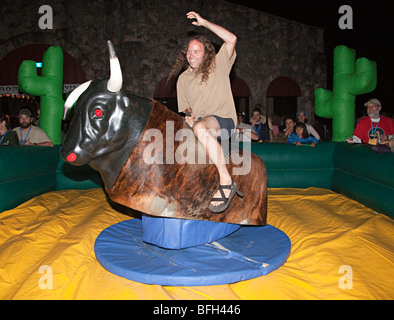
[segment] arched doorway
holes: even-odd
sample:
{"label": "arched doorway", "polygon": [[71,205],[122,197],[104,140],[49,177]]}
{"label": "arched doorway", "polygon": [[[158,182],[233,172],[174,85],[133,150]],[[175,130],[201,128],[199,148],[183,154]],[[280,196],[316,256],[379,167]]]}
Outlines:
{"label": "arched doorway", "polygon": [[250,90],[246,82],[242,79],[236,76],[235,76],[231,78],[230,77],[231,84],[231,88],[233,95],[236,109],[237,113],[244,113],[245,115],[245,120],[249,119],[250,115],[250,109],[249,102],[250,94]]}
{"label": "arched doorway", "polygon": [[161,102],[171,110],[177,113],[178,113],[177,100],[176,83],[178,78],[176,77],[172,77],[167,83],[167,78],[163,78],[157,85],[154,92],[154,99]]}
{"label": "arched doorway", "polygon": [[268,87],[267,92],[267,96],[268,114],[276,114],[280,116],[286,115],[288,114],[295,115],[297,111],[298,97],[301,97],[301,90],[297,82],[289,77],[282,76],[273,80]]}

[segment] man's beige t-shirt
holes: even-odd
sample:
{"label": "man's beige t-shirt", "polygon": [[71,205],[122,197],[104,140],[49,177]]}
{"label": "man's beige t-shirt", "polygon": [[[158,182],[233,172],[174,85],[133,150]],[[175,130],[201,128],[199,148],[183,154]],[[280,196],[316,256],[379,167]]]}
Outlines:
{"label": "man's beige t-shirt", "polygon": [[[45,131],[38,127],[33,125],[31,125],[31,129],[27,137],[26,138],[27,133],[23,132],[23,137],[22,137],[25,141],[29,141],[32,143],[39,143],[48,142],[52,141],[50,139],[45,132]],[[21,127],[17,127],[13,129],[17,134],[18,136],[20,142],[21,140]]]}
{"label": "man's beige t-shirt", "polygon": [[207,82],[201,82],[202,75],[196,77],[190,67],[180,75],[177,84],[177,89],[178,111],[182,112],[189,108],[193,111],[196,120],[209,116],[215,115],[224,118],[229,118],[233,119],[235,128],[237,121],[237,117],[231,87],[229,75],[232,67],[236,58],[236,54],[235,50],[230,60],[224,43],[216,55],[216,67],[209,75]]}

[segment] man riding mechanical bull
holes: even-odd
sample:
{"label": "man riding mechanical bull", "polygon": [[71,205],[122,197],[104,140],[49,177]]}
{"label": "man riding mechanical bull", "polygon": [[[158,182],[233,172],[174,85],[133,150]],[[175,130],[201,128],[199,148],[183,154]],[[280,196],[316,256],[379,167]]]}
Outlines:
{"label": "man riding mechanical bull", "polygon": [[[216,55],[212,44],[203,35],[189,38],[171,70],[169,77],[176,76],[182,68],[187,68],[179,77],[177,85],[178,105],[179,112],[186,112],[185,119],[156,101],[135,96],[122,89],[123,81],[120,64],[111,43],[108,41],[110,58],[110,79],[89,81],[81,85],[71,93],[65,104],[65,116],[76,101],[74,116],[61,152],[64,160],[74,165],[89,164],[92,168],[100,172],[108,194],[113,201],[150,215],[231,223],[262,225],[266,224],[267,200],[266,169],[262,159],[244,149],[226,157],[218,138],[223,142],[228,140],[236,126],[236,112],[231,90],[229,74],[236,57],[235,46],[238,38],[227,30],[202,18],[198,13],[188,12],[187,18],[194,19],[193,25],[206,27],[225,42]],[[206,153],[207,161],[196,161],[161,163],[146,161],[146,150],[152,150],[152,142],[145,137],[155,134],[154,150],[156,154],[166,154],[180,148],[181,139],[169,141],[168,124],[177,133],[183,131],[194,132],[193,138],[186,139],[186,150],[196,150],[201,147]],[[239,171],[240,158],[247,168]],[[240,196],[232,201],[236,193]],[[245,191],[244,196],[238,189]]]}

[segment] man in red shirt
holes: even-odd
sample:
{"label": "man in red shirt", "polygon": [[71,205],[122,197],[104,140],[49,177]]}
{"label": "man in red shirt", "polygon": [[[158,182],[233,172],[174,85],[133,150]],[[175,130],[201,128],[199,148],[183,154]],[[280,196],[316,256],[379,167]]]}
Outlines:
{"label": "man in red shirt", "polygon": [[359,120],[356,127],[352,138],[345,139],[349,143],[367,143],[375,145],[381,142],[391,139],[394,134],[394,121],[388,117],[380,115],[381,107],[381,102],[377,99],[370,99],[363,105],[367,107],[368,117],[364,117]]}

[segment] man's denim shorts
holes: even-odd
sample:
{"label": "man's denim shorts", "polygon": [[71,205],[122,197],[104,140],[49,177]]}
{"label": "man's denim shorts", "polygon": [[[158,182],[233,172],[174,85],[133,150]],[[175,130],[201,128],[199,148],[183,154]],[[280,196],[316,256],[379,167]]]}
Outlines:
{"label": "man's denim shorts", "polygon": [[[218,122],[221,130],[226,130],[227,132],[227,134],[225,134],[225,133],[221,135],[221,140],[228,140],[233,132],[235,128],[234,122],[232,118],[224,118],[214,115],[212,115]],[[198,120],[198,121],[201,120],[201,116]]]}

